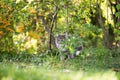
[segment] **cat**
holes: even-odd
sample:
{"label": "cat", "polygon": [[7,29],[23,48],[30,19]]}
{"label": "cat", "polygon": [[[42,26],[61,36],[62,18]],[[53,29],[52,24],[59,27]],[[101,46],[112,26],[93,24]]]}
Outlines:
{"label": "cat", "polygon": [[67,44],[64,43],[68,43],[66,42],[68,38],[69,40],[70,35],[69,35],[66,33],[63,34],[57,34],[55,38],[55,42],[56,46],[58,49],[60,53],[60,60],[70,59],[74,59],[76,57],[80,54],[83,48],[82,46],[77,47],[76,46],[75,51],[76,52],[72,53],[66,48]]}

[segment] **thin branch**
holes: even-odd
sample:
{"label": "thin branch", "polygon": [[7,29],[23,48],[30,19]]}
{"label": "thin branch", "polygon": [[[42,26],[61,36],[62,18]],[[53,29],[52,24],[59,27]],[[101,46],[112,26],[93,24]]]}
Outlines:
{"label": "thin branch", "polygon": [[56,47],[55,43],[55,39],[52,33],[53,31],[54,23],[58,12],[57,9],[53,16],[52,21],[50,26],[50,30],[49,37],[50,38],[49,41],[49,47],[50,51],[53,49],[51,48],[52,46],[52,40],[53,42],[55,47]]}

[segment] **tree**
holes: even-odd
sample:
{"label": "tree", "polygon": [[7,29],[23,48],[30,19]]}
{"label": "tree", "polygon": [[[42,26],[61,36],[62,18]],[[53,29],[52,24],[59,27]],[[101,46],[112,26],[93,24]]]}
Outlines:
{"label": "tree", "polygon": [[[48,0],[15,0],[6,1],[2,0],[0,2],[0,17],[0,41],[1,45],[4,45],[4,47],[0,47],[2,49],[0,50],[8,51],[12,50],[16,48],[17,48],[17,51],[23,51],[23,52],[27,50],[29,51],[28,47],[25,47],[25,45],[29,44],[27,43],[33,41],[37,42],[35,43],[37,47],[35,50],[31,44],[30,52],[32,48],[33,49],[33,51],[44,52],[47,50],[51,50],[55,48],[56,48],[55,37],[56,39],[56,34],[61,34],[65,32],[69,33],[69,35],[76,36],[76,38],[81,38],[83,41],[83,45],[87,47],[91,46],[95,47],[99,46],[103,46],[99,44],[104,42],[104,46],[109,49],[111,49],[119,47],[120,43],[119,38],[119,6],[120,2],[117,0],[108,0],[104,1],[100,0],[89,0],[91,1],[85,0],[84,1],[78,0]],[[20,39],[17,37],[22,36]],[[79,41],[77,42],[81,42],[81,40]]]}

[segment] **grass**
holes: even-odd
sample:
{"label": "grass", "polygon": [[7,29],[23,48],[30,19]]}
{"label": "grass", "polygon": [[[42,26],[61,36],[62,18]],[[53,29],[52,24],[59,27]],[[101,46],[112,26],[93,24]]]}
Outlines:
{"label": "grass", "polygon": [[54,69],[50,68],[52,69],[47,69],[40,66],[36,66],[32,65],[23,66],[23,64],[20,65],[16,64],[2,64],[1,62],[0,67],[0,76],[1,80],[117,80],[117,78],[115,74],[115,72],[111,71],[99,71],[101,72],[96,71],[90,72],[88,70],[88,72],[80,70],[78,71],[74,71],[67,69],[69,70],[65,69],[57,69],[59,70]]}
{"label": "grass", "polygon": [[[0,54],[0,80],[119,80],[120,78],[119,65],[120,67],[119,59],[120,61],[119,56],[114,57],[108,56],[110,55],[105,53],[109,53],[109,51],[101,50],[101,49],[97,51],[97,50],[94,49],[93,51],[91,50],[85,50],[85,52],[78,57],[72,60],[59,61],[58,57],[54,56],[40,56],[38,53],[37,55],[31,54],[22,54],[4,53]],[[97,53],[97,55],[95,54],[93,53]]]}

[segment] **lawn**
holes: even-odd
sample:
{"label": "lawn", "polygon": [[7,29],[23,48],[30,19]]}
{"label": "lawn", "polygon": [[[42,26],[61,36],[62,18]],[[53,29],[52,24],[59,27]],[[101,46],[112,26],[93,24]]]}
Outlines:
{"label": "lawn", "polygon": [[[51,56],[43,56],[27,54],[15,54],[17,55],[11,54],[1,54],[0,65],[0,80],[119,80],[120,78],[120,74],[118,70],[117,73],[114,69],[114,68],[112,65],[115,63],[110,63],[108,64],[109,61],[104,61],[94,60],[96,59],[92,57],[92,61],[91,58],[87,58],[79,57],[75,59],[71,60],[59,61],[57,58],[59,57]],[[115,59],[111,58],[110,61],[114,60]]]}
{"label": "lawn", "polygon": [[53,69],[49,69],[38,66],[30,65],[26,65],[25,67],[25,65],[21,63],[21,65],[15,64],[16,63],[12,64],[2,64],[1,62],[0,67],[0,76],[1,80],[118,80],[115,72],[107,70],[108,71],[92,71],[92,72],[80,70],[78,71],[74,71],[67,69],[57,69],[59,70]]}

